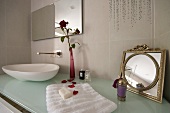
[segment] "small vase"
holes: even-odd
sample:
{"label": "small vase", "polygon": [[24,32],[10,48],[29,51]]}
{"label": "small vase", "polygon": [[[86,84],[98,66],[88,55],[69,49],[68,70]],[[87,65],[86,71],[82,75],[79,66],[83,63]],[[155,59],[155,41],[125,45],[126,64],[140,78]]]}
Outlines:
{"label": "small vase", "polygon": [[75,78],[75,73],[74,64],[74,60],[73,55],[72,48],[69,48],[70,56],[70,80],[74,80]]}

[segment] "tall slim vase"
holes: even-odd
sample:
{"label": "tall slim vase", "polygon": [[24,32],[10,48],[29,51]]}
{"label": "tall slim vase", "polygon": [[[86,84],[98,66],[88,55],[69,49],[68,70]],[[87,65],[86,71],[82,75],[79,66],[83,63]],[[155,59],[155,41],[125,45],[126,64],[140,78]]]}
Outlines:
{"label": "tall slim vase", "polygon": [[74,61],[73,55],[72,48],[69,48],[70,56],[70,80],[74,80],[75,78],[75,74]]}

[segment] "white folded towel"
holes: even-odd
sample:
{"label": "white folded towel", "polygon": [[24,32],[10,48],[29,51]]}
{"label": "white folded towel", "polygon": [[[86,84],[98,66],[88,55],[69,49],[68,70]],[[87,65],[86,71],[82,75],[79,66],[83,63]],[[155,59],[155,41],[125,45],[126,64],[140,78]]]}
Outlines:
{"label": "white folded towel", "polygon": [[[111,101],[102,96],[93,89],[88,83],[83,83],[85,84],[76,84],[74,88],[69,88],[68,85],[69,84],[54,84],[47,86],[46,91],[46,99],[47,109],[48,113],[110,113],[117,109],[117,105],[113,102]],[[70,90],[74,91],[74,90],[78,91],[78,94],[71,97],[65,100],[63,100],[59,94],[58,90],[59,90],[63,87],[68,87],[69,89]]]}

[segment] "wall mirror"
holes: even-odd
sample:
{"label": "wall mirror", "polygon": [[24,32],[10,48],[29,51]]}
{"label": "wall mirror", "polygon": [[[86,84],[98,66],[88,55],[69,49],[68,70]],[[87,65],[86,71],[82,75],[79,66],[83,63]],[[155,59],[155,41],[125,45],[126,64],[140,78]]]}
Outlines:
{"label": "wall mirror", "polygon": [[64,35],[62,31],[58,28],[59,26],[59,24],[58,23],[63,20],[67,21],[69,22],[68,27],[74,29],[78,28],[80,30],[80,34],[82,34],[83,31],[82,22],[83,24],[82,19],[83,13],[82,15],[83,5],[82,0],[55,0],[53,4],[46,6],[33,12],[32,13],[32,40],[39,40],[51,38],[58,37],[60,37]]}
{"label": "wall mirror", "polygon": [[155,49],[151,49],[146,45],[139,45],[134,48],[123,52],[123,56],[121,68],[121,73],[123,77],[127,83],[128,87],[128,90],[134,93],[138,94],[147,98],[155,101],[161,103],[162,101],[162,97],[164,82],[165,64],[166,56],[166,52],[165,50]]}

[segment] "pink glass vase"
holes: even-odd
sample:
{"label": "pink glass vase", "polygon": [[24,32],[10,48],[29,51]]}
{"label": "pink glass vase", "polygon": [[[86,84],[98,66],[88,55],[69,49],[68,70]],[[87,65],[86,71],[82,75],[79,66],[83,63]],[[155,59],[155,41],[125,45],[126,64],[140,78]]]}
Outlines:
{"label": "pink glass vase", "polygon": [[70,56],[70,80],[74,80],[75,78],[75,73],[74,64],[74,60],[73,55],[72,48],[69,48]]}

